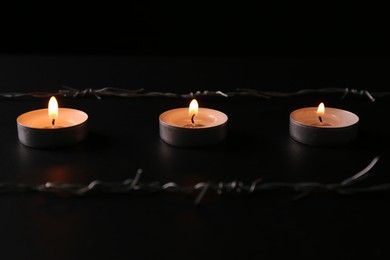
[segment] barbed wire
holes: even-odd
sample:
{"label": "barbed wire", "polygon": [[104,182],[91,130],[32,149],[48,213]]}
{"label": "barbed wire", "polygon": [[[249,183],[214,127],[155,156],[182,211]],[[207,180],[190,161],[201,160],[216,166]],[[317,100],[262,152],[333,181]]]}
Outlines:
{"label": "barbed wire", "polygon": [[235,97],[249,97],[265,99],[278,98],[287,98],[294,97],[317,94],[335,95],[342,99],[350,97],[364,98],[372,102],[379,98],[385,98],[390,97],[390,92],[370,92],[367,90],[361,90],[346,88],[331,88],[309,89],[304,89],[293,92],[280,92],[256,90],[257,89],[239,88],[234,91],[224,92],[219,90],[215,91],[208,91],[208,90],[192,92],[184,94],[165,92],[148,92],[141,88],[133,90],[129,89],[113,88],[108,87],[97,89],[89,88],[80,90],[65,86],[57,92],[32,92],[20,93],[16,92],[4,93],[0,93],[0,98],[5,99],[32,98],[47,98],[54,96],[67,98],[68,97],[76,98],[83,97],[94,97],[98,99],[105,97],[139,98],[149,98],[153,97],[168,98],[185,98],[185,99],[201,97],[220,97],[224,98]]}
{"label": "barbed wire", "polygon": [[248,184],[240,181],[222,182],[200,182],[194,185],[188,186],[182,186],[174,182],[168,182],[161,184],[157,181],[148,183],[139,181],[143,170],[138,168],[134,178],[130,178],[120,182],[105,182],[98,180],[94,180],[88,184],[66,183],[58,183],[48,182],[37,185],[21,183],[0,183],[0,194],[13,194],[31,192],[35,193],[54,194],[64,194],[78,197],[96,194],[131,194],[143,192],[144,193],[175,193],[187,195],[195,195],[195,204],[200,204],[207,192],[213,192],[218,195],[229,194],[251,194],[269,191],[278,191],[299,193],[294,199],[299,199],[311,193],[329,192],[348,195],[375,192],[381,192],[390,191],[390,183],[385,183],[377,185],[362,187],[357,187],[351,186],[356,184],[369,176],[373,167],[376,165],[380,157],[376,156],[365,168],[352,176],[340,182],[327,184],[314,182],[291,183],[279,182],[263,183],[261,179],[257,179]]}

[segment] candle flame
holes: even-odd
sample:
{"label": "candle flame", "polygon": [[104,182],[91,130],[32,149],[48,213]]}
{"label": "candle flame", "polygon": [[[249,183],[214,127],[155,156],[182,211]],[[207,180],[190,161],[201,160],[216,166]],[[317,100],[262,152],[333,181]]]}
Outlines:
{"label": "candle flame", "polygon": [[190,116],[195,115],[198,113],[198,102],[194,99],[193,99],[190,104],[189,107],[189,114]]}
{"label": "candle flame", "polygon": [[55,97],[53,96],[52,96],[49,101],[48,107],[48,111],[49,119],[57,119],[58,117],[58,103]]}
{"label": "candle flame", "polygon": [[320,116],[324,115],[325,111],[325,107],[323,103],[321,102],[318,107],[317,111],[317,115]]}

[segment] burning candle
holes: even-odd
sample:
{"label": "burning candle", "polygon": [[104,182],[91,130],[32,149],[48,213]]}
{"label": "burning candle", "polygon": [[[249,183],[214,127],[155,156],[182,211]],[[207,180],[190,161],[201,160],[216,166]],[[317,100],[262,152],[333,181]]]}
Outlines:
{"label": "burning candle", "polygon": [[47,109],[34,110],[20,115],[17,119],[18,138],[21,143],[27,146],[35,148],[53,148],[73,145],[83,140],[87,133],[86,124],[87,126],[88,115],[84,112],[79,110],[67,108],[59,108],[55,97],[51,97]]}
{"label": "burning candle", "polygon": [[290,114],[290,136],[295,140],[302,143],[312,145],[336,145],[348,143],[356,138],[357,134],[359,118],[353,113],[345,110],[334,108],[326,108],[322,102],[318,107],[310,107],[298,109],[294,111]]}
{"label": "burning candle", "polygon": [[53,96],[52,96],[49,101],[48,110],[49,119],[52,120],[52,127],[56,126],[55,125],[55,121],[58,117],[58,103],[55,97]]}
{"label": "burning candle", "polygon": [[219,111],[207,108],[199,108],[197,101],[195,99],[191,101],[189,108],[181,108],[169,110],[161,114],[159,118],[160,134],[161,139],[167,143],[176,146],[187,147],[203,146],[215,144],[225,139],[227,134],[227,125],[228,117],[223,113]]}

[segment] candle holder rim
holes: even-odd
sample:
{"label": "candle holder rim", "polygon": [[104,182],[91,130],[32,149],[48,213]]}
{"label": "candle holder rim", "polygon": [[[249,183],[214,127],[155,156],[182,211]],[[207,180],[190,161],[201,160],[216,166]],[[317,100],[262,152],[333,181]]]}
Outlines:
{"label": "candle holder rim", "polygon": [[87,124],[87,120],[77,124],[70,126],[54,128],[39,128],[23,125],[19,123],[18,124],[20,127],[28,129],[32,131],[43,132],[53,132],[53,131],[57,132],[61,132],[70,131],[74,128],[81,127]]}
{"label": "candle holder rim", "polygon": [[188,108],[184,107],[182,108],[178,108],[172,109],[165,111],[159,115],[159,119],[160,123],[168,127],[178,129],[182,129],[186,131],[198,131],[202,130],[211,129],[223,126],[227,124],[228,120],[228,116],[224,113],[221,111],[214,109],[202,107],[198,109],[201,110],[212,111],[217,113],[224,118],[221,121],[221,123],[216,124],[212,126],[207,126],[195,128],[190,128],[171,124],[163,120],[164,115],[177,111],[187,110],[188,112]]}
{"label": "candle holder rim", "polygon": [[[166,113],[173,112],[171,111],[187,110],[187,112],[189,108],[187,107],[182,107],[178,108],[175,108],[167,110],[160,114],[160,116]],[[214,111],[222,114],[226,116],[227,118],[226,114],[219,110],[214,109],[205,107],[199,107],[198,110],[205,110]]]}
{"label": "candle holder rim", "polygon": [[327,125],[321,126],[315,126],[303,123],[295,119],[294,116],[297,112],[305,110],[312,110],[317,111],[317,107],[303,107],[305,108],[301,108],[293,110],[290,114],[290,120],[291,120],[295,123],[303,126],[308,127],[319,129],[340,129],[345,128],[352,127],[358,124],[360,120],[360,118],[354,113],[350,111],[342,109],[330,107],[326,107],[326,111],[331,111],[346,114],[351,117],[353,118],[352,123],[346,125],[340,126],[325,126]]}
{"label": "candle holder rim", "polygon": [[295,124],[300,125],[300,126],[314,129],[323,129],[320,131],[337,131],[343,129],[351,128],[356,127],[359,121],[356,122],[352,124],[344,126],[325,126],[327,125],[321,126],[316,126],[305,124],[295,120],[290,117],[291,121]]}
{"label": "candle holder rim", "polygon": [[63,129],[61,130],[77,127],[84,124],[88,121],[89,117],[87,113],[81,110],[76,109],[72,108],[61,107],[59,110],[74,111],[83,115],[85,117],[81,121],[76,123],[75,125],[58,128],[47,129],[45,128],[32,127],[21,122],[21,118],[31,113],[35,113],[49,110],[46,108],[33,110],[23,113],[16,118],[16,120],[17,124],[23,127],[31,129],[40,130],[48,130],[52,131],[54,130],[58,130]]}
{"label": "candle holder rim", "polygon": [[211,129],[222,127],[224,127],[226,124],[227,126],[227,120],[223,123],[212,126],[207,126],[192,128],[181,126],[173,125],[165,122],[160,119],[159,122],[165,126],[169,128],[178,129],[180,129],[184,131],[205,131]]}
{"label": "candle holder rim", "polygon": [[[348,110],[332,107],[325,107],[325,111],[331,110],[332,111],[347,112],[355,115],[357,115],[352,112]],[[314,109],[316,110],[319,108],[317,107],[301,107],[303,108],[298,108],[292,111],[291,113],[293,113],[297,111],[304,110]]]}

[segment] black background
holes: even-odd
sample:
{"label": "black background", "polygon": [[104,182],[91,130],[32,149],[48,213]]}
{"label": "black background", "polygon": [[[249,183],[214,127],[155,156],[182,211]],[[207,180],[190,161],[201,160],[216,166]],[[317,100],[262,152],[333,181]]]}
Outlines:
{"label": "black background", "polygon": [[1,25],[1,53],[82,54],[159,55],[190,56],[223,56],[296,57],[383,57],[389,55],[388,18],[383,7],[371,5],[284,3],[269,4],[227,3],[220,4],[180,3],[154,3],[132,1],[125,4],[90,4],[43,6],[27,5],[20,9],[4,8]]}

